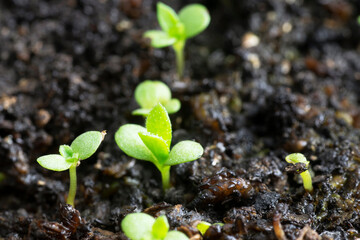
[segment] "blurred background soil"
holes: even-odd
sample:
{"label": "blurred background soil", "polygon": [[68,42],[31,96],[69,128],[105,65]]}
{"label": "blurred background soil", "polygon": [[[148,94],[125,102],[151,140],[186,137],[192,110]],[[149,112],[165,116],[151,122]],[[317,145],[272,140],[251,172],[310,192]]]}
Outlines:
{"label": "blurred background soil", "polygon": [[[143,211],[155,216],[166,213],[172,229],[176,228],[194,239],[202,239],[195,226],[198,220],[226,223],[223,227],[213,225],[203,239],[353,239],[360,236],[360,44],[360,27],[356,20],[360,12],[360,2],[356,0],[259,0],[240,1],[220,0],[198,1],[209,9],[212,20],[206,31],[187,42],[185,78],[181,81],[176,79],[173,49],[152,49],[142,35],[145,30],[158,28],[155,9],[156,0],[7,0],[0,3],[0,239],[125,239],[119,224],[128,213]],[[199,160],[173,167],[171,172],[173,188],[166,193],[162,192],[160,174],[150,163],[133,159],[123,154],[114,142],[114,134],[120,125],[131,123],[144,124],[144,118],[132,116],[130,112],[138,107],[133,96],[135,86],[147,79],[164,81],[182,103],[181,111],[171,116],[173,127],[173,144],[185,139],[197,140],[204,147],[205,153]],[[78,167],[78,190],[76,198],[76,211],[63,204],[67,193],[69,181],[67,172],[54,172],[41,168],[36,159],[41,155],[57,153],[59,144],[67,144],[84,131],[106,129],[108,133],[98,152]],[[310,171],[313,175],[314,191],[306,194],[296,172],[285,162],[284,157],[291,152],[302,152],[310,162]],[[177,10],[193,1],[164,1]]]}

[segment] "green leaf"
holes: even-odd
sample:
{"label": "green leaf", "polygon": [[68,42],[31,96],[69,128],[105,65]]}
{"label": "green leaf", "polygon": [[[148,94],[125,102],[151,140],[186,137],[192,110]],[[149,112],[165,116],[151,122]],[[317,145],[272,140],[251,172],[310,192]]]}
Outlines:
{"label": "green leaf", "polygon": [[167,85],[164,83],[160,81],[156,81],[146,80],[137,86],[135,90],[135,99],[141,107],[142,108],[148,109],[152,109],[156,104],[168,102],[171,98],[171,92]]}
{"label": "green leaf", "polygon": [[151,46],[156,48],[160,48],[170,46],[174,44],[177,40],[177,39],[168,35],[169,34],[165,32],[160,30],[150,30],[145,32],[144,37],[152,39],[151,40]]}
{"label": "green leaf", "polygon": [[201,235],[204,235],[205,233],[211,225],[210,223],[203,221],[202,221],[195,227],[200,231]]}
{"label": "green leaf", "polygon": [[51,155],[46,155],[41,157],[37,159],[37,162],[43,167],[50,170],[57,171],[63,171],[69,169],[73,163],[71,162],[66,161],[66,159],[62,156],[58,154],[49,154]]}
{"label": "green leaf", "polygon": [[169,157],[169,158],[165,163],[164,165],[170,165],[170,166],[192,161],[197,159],[200,158],[203,153],[203,149],[201,145],[198,143],[193,141],[187,140],[186,141],[182,141],[178,143],[174,146],[170,152]]}
{"label": "green leaf", "polygon": [[165,103],[164,102],[164,106],[169,114],[175,113],[175,112],[179,111],[179,110],[181,106],[181,104],[179,100],[175,98],[174,98],[169,101]]}
{"label": "green leaf", "polygon": [[72,143],[70,147],[72,148],[73,152],[79,153],[79,158],[80,160],[84,160],[88,158],[95,153],[98,148],[100,145],[104,137],[105,133],[104,133],[97,131],[88,131],[78,136]]}
{"label": "green leaf", "polygon": [[138,109],[137,109],[133,111],[132,110],[132,115],[136,115],[147,116],[151,110],[151,109],[140,108]]}
{"label": "green leaf", "polygon": [[177,231],[172,231],[168,232],[168,233],[164,239],[165,240],[189,240],[189,239],[184,233]]}
{"label": "green leaf", "polygon": [[285,160],[289,163],[295,164],[298,163],[305,163],[307,168],[309,164],[309,162],[304,155],[300,153],[293,153],[291,154],[286,156]]}
{"label": "green leaf", "polygon": [[156,135],[146,132],[139,132],[139,135],[141,139],[146,146],[153,154],[161,165],[166,161],[169,155],[169,147],[164,140],[160,137]]}
{"label": "green leaf", "polygon": [[158,2],[157,5],[157,16],[159,24],[163,31],[168,33],[179,21],[179,18],[175,11],[172,8],[165,4],[161,2]]}
{"label": "green leaf", "polygon": [[59,151],[61,155],[65,158],[70,158],[72,157],[74,152],[73,151],[71,147],[67,145],[62,145],[59,147]]}
{"label": "green leaf", "polygon": [[167,219],[165,215],[163,215],[159,217],[155,220],[155,222],[152,227],[152,235],[157,239],[161,239],[165,238],[168,232],[169,228],[169,224]]}
{"label": "green leaf", "polygon": [[210,16],[206,7],[200,4],[192,4],[185,6],[179,13],[179,17],[181,22],[184,24],[185,28],[185,32],[186,38],[189,38],[194,36],[206,29],[210,22]]}
{"label": "green leaf", "polygon": [[165,108],[159,103],[151,110],[146,120],[146,128],[148,132],[156,135],[160,137],[165,141],[168,146],[169,147],[170,147],[172,135],[171,123],[167,112]]}
{"label": "green leaf", "polygon": [[140,240],[147,239],[146,236],[150,236],[151,238],[152,227],[155,221],[155,219],[151,216],[147,214],[143,213],[133,213],[128,215],[122,220],[121,225],[122,229],[126,236],[132,240]]}
{"label": "green leaf", "polygon": [[146,132],[146,129],[144,127],[134,124],[127,124],[122,126],[118,129],[118,130],[115,135],[115,140],[120,149],[125,152],[128,156],[141,160],[144,160],[153,162],[154,160],[151,152],[146,146],[141,139],[138,133],[141,132]]}

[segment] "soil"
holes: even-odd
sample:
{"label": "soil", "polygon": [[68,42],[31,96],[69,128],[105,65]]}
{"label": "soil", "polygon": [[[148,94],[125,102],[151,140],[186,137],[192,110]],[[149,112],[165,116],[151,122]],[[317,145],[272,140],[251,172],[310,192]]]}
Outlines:
{"label": "soil", "polygon": [[[201,1],[209,10],[213,21],[206,31],[187,42],[185,79],[179,81],[175,74],[174,52],[170,49],[152,49],[142,35],[145,30],[158,28],[154,0],[8,0],[0,3],[0,239],[127,239],[121,231],[120,222],[129,213],[143,211],[154,216],[166,214],[172,229],[178,229],[193,239],[354,239],[360,235],[360,28],[356,20],[360,12],[359,0],[303,0]],[[128,123],[144,124],[144,118],[132,116],[130,112],[138,107],[133,97],[135,86],[147,79],[164,81],[182,103],[181,111],[171,116],[173,127],[173,143],[190,138],[201,143],[206,152],[199,160],[173,167],[171,173],[173,187],[166,194],[162,192],[160,174],[152,164],[127,157],[115,144],[114,135],[119,126]],[[65,203],[69,180],[67,172],[53,172],[42,168],[36,161],[39,156],[58,152],[59,144],[69,144],[77,136],[87,130],[105,130],[109,132],[97,153],[78,167],[78,189],[75,209]],[[301,152],[308,158],[314,186],[312,193],[304,191],[298,171],[285,162],[284,157],[291,152]],[[225,226],[213,225],[202,238],[195,227],[199,220],[215,223],[222,222]],[[177,10],[192,1],[164,1]]]}

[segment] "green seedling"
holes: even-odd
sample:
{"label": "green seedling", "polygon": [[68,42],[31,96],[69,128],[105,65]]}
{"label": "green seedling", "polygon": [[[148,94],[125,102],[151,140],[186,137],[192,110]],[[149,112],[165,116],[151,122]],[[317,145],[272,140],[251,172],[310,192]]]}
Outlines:
{"label": "green seedling", "polygon": [[76,167],[80,164],[80,160],[84,160],[88,158],[95,153],[106,134],[106,131],[99,132],[97,131],[89,131],[84,133],[79,136],[72,142],[70,146],[66,145],[60,145],[59,150],[60,154],[52,154],[43,156],[38,158],[37,161],[41,166],[47,169],[55,171],[64,171],[69,169],[70,179],[70,184],[69,191],[67,199],[67,204],[74,206],[74,202],[76,193],[77,183]]}
{"label": "green seedling", "polygon": [[132,240],[186,240],[190,239],[183,233],[178,231],[172,230],[174,231],[169,231],[169,224],[167,219],[165,215],[160,216],[156,219],[149,215],[144,213],[131,213],[124,218],[121,223],[122,229],[126,236]]}
{"label": "green seedling", "polygon": [[179,100],[171,97],[171,91],[167,85],[160,81],[156,81],[146,80],[138,85],[135,90],[135,99],[141,108],[137,109],[132,112],[133,115],[140,115],[147,116],[151,110],[156,104],[161,103],[165,108],[169,114],[177,112],[181,108],[181,104]]}
{"label": "green seedling", "polygon": [[186,6],[180,10],[179,15],[170,7],[163,3],[159,2],[157,4],[157,16],[159,24],[162,30],[149,30],[143,35],[151,39],[151,45],[156,48],[160,48],[170,46],[172,46],[176,54],[177,66],[177,71],[180,78],[182,77],[184,65],[184,47],[187,39],[195,36],[207,28],[210,22],[210,16],[206,7],[200,4],[191,4]]}
{"label": "green seedling", "polygon": [[360,26],[360,16],[358,16],[357,21]]}
{"label": "green seedling", "polygon": [[115,135],[116,142],[122,151],[134,158],[152,162],[158,169],[161,173],[163,186],[164,190],[170,188],[170,167],[178,164],[192,161],[198,159],[203,153],[203,149],[201,145],[193,141],[182,141],[178,143],[170,150],[172,135],[171,122],[165,108],[159,103],[150,111],[150,112],[146,120],[146,128],[135,124],[127,124],[120,127]]}
{"label": "green seedling", "polygon": [[[299,153],[293,153],[287,156],[286,156],[285,160],[289,163],[295,164],[298,163],[304,163],[306,168],[310,167],[309,166],[309,162],[303,154]],[[305,171],[300,173],[300,175],[303,181],[303,185],[306,191],[312,192],[313,188],[311,176],[308,170]]]}
{"label": "green seedling", "polygon": [[[201,221],[196,227],[199,231],[201,234],[201,235],[205,236],[204,235],[211,225],[212,226],[212,224],[208,222],[204,221]],[[218,225],[222,226],[225,224],[221,223],[214,223],[213,225]]]}

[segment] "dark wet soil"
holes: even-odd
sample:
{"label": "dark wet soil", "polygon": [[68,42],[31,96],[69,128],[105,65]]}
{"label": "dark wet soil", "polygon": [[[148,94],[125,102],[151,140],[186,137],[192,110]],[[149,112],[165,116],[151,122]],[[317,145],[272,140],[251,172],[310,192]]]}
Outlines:
{"label": "dark wet soil", "polygon": [[[210,11],[212,22],[207,30],[187,43],[186,78],[179,82],[175,76],[174,54],[171,49],[152,49],[142,35],[145,30],[156,28],[155,1],[141,0],[8,0],[0,3],[0,239],[125,239],[119,224],[126,214],[142,210],[154,216],[166,213],[172,228],[177,228],[193,239],[354,239],[360,235],[360,27],[355,20],[360,12],[359,0],[303,0],[201,1]],[[172,116],[174,143],[184,139],[194,139],[203,145],[205,153],[199,160],[173,167],[171,173],[173,187],[165,195],[161,189],[160,173],[149,163],[135,160],[123,154],[116,145],[113,136],[119,126],[126,123],[144,124],[143,118],[131,116],[131,111],[137,108],[133,95],[136,85],[147,79],[165,81],[182,103],[182,111]],[[108,130],[108,135],[97,153],[78,167],[78,191],[76,199],[76,210],[64,204],[69,182],[67,172],[55,173],[41,168],[36,161],[39,156],[57,152],[58,145],[69,143],[85,130]],[[314,185],[313,193],[305,192],[297,173],[290,170],[283,157],[292,152],[301,152],[308,158]],[[213,225],[202,238],[195,227],[199,220],[225,223],[225,226]],[[193,1],[167,1],[177,9]]]}

